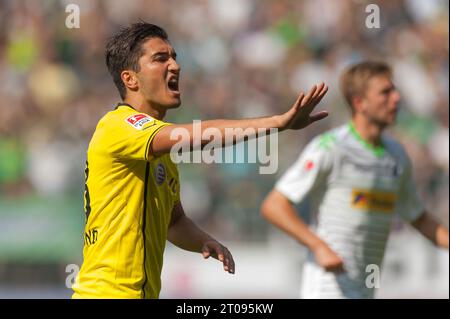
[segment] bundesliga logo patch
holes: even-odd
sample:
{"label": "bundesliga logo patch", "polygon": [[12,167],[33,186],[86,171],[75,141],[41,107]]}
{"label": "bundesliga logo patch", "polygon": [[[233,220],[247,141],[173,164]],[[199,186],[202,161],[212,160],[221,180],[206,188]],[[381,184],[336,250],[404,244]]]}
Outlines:
{"label": "bundesliga logo patch", "polygon": [[131,116],[126,119],[126,122],[135,128],[139,130],[141,130],[145,124],[149,122],[154,121],[154,119],[147,115],[143,114],[137,114],[132,116]]}

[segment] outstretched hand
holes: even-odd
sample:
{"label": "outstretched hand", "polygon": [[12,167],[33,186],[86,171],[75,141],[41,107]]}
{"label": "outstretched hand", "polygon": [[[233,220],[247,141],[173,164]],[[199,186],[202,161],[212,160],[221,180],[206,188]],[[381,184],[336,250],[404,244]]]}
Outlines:
{"label": "outstretched hand", "polygon": [[210,256],[218,260],[223,263],[224,270],[230,273],[230,274],[234,274],[235,270],[235,266],[233,258],[231,254],[227,248],[216,241],[207,241],[203,246],[202,250],[202,254],[205,259],[209,258]]}
{"label": "outstretched hand", "polygon": [[291,129],[296,130],[301,129],[306,127],[312,123],[322,119],[328,116],[328,111],[322,111],[312,114],[311,114],[315,107],[322,99],[328,91],[328,87],[323,83],[318,84],[320,85],[314,85],[311,89],[306,96],[302,91],[296,101],[289,111],[279,116],[280,124],[280,129]]}

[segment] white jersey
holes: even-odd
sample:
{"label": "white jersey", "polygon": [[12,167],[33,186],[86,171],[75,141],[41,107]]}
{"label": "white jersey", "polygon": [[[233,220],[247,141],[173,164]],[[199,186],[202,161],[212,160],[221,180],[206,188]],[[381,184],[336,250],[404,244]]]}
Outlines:
{"label": "white jersey", "polygon": [[301,298],[373,298],[375,289],[366,287],[366,278],[374,271],[366,272],[366,266],[373,264],[381,268],[382,261],[394,214],[406,221],[412,221],[418,218],[424,210],[414,185],[409,158],[401,145],[393,139],[386,136],[382,137],[382,147],[376,148],[365,142],[356,131],[351,123],[332,130],[317,137],[309,143],[298,159],[277,183],[275,188],[293,202],[298,203],[307,198],[312,205],[312,229],[343,259],[345,271],[339,275],[326,271],[315,263],[313,255],[310,251],[303,270],[301,293]]}

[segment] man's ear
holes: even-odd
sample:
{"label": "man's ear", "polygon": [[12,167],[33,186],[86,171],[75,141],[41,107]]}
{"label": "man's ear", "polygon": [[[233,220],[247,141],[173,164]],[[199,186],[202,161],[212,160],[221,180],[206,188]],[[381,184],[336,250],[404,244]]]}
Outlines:
{"label": "man's ear", "polygon": [[138,78],[135,72],[131,70],[125,70],[121,72],[121,78],[124,84],[128,89],[132,91],[136,91],[139,87],[139,83]]}
{"label": "man's ear", "polygon": [[361,96],[357,96],[352,97],[352,106],[354,110],[354,113],[361,112],[363,108],[363,98]]}

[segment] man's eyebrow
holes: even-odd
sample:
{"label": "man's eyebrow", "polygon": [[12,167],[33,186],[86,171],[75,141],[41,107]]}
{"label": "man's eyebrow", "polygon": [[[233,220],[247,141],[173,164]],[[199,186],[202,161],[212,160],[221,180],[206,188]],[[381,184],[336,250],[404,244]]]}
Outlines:
{"label": "man's eyebrow", "polygon": [[387,92],[391,91],[396,90],[396,86],[392,84],[392,85],[387,86],[382,89],[381,92]]}
{"label": "man's eyebrow", "polygon": [[158,51],[154,53],[153,52],[152,57],[163,55],[168,55],[174,58],[175,60],[177,56],[177,54],[174,50],[171,55],[169,51]]}
{"label": "man's eyebrow", "polygon": [[166,51],[157,51],[153,53],[152,56],[161,55],[166,55],[170,54]]}

